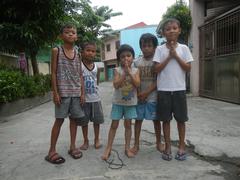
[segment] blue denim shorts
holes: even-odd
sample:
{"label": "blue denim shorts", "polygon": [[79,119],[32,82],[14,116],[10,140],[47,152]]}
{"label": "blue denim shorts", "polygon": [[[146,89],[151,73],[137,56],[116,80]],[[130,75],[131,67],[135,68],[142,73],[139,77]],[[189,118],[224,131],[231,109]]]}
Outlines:
{"label": "blue denim shorts", "polygon": [[144,103],[138,103],[136,110],[137,110],[137,116],[136,120],[144,120],[142,119],[149,120],[156,120],[156,114],[157,102],[148,102]]}
{"label": "blue denim shorts", "polygon": [[113,104],[112,106],[111,117],[112,120],[117,120],[124,119],[128,120],[135,119],[137,116],[136,110],[136,106],[126,106]]}

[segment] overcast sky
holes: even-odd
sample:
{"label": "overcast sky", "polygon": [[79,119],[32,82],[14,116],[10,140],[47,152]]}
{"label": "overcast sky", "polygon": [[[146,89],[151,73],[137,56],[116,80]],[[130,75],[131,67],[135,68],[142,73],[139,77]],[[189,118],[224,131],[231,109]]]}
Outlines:
{"label": "overcast sky", "polygon": [[123,15],[111,18],[112,19],[106,22],[111,25],[113,30],[120,29],[121,29],[134,24],[138,23],[142,21],[146,23],[148,25],[154,24],[158,24],[160,22],[162,15],[166,12],[167,8],[176,2],[176,0],[89,0],[92,2],[92,6],[109,6],[112,10],[113,8],[113,12],[121,12],[124,14]]}

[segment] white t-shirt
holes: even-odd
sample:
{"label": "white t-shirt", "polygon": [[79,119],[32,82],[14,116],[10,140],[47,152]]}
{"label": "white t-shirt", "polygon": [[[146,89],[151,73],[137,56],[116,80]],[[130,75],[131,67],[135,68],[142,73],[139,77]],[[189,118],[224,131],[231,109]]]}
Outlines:
{"label": "white t-shirt", "polygon": [[[179,64],[175,59],[171,59],[167,65],[165,67],[159,74],[158,72],[157,81],[157,87],[158,91],[175,91],[186,90],[186,84],[185,80],[186,72],[181,68]],[[177,43],[176,51],[179,57],[183,60],[188,63],[193,61],[193,58],[191,53],[189,49],[186,45]],[[153,60],[155,62],[161,63],[166,60],[169,54],[169,50],[166,46],[166,43],[162,45],[157,47],[155,53]]]}
{"label": "white t-shirt", "polygon": [[96,64],[94,62],[94,68],[91,70],[87,68],[84,64],[83,62],[82,65],[82,69],[84,81],[85,91],[85,98],[86,102],[97,102],[101,100],[100,97],[99,92],[99,88],[97,84],[97,73],[98,69]]}

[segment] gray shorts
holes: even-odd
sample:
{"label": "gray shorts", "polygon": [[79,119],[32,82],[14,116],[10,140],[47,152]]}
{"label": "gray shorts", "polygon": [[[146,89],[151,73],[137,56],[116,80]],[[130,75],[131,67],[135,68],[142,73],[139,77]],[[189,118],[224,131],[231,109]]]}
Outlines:
{"label": "gray shorts", "polygon": [[158,95],[157,114],[157,119],[159,119],[161,121],[168,121],[172,120],[173,117],[173,115],[177,122],[184,122],[188,120],[187,110],[186,93],[185,91],[172,91],[174,92],[166,91],[158,91]]}
{"label": "gray shorts", "polygon": [[84,117],[84,113],[81,105],[80,104],[80,98],[78,97],[62,97],[61,100],[61,104],[59,105],[55,105],[55,117],[58,118],[66,118],[68,117],[73,119],[82,118]]}
{"label": "gray shorts", "polygon": [[83,126],[87,125],[89,122],[90,121],[96,124],[100,124],[104,123],[104,118],[103,111],[101,103],[101,101],[97,101],[99,102],[88,102],[83,105],[83,109],[85,114],[85,116],[78,124],[78,125]]}

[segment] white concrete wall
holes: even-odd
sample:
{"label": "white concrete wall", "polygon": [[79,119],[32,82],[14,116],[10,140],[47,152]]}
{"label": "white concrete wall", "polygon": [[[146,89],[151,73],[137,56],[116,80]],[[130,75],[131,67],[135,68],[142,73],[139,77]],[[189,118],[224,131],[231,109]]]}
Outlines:
{"label": "white concrete wall", "polygon": [[[1,64],[5,64],[9,66],[19,67],[18,66],[18,56],[12,55],[10,54],[0,53],[0,62]],[[38,63],[39,72],[43,74],[49,74],[50,72],[50,65],[47,63],[40,62],[42,63]],[[29,70],[29,74],[32,75],[33,75],[32,64],[31,66],[31,61],[32,60],[28,59]]]}
{"label": "white concrete wall", "polygon": [[48,63],[38,63],[39,71],[40,73],[45,74],[50,74],[50,64]]}
{"label": "white concrete wall", "polygon": [[200,47],[199,46],[199,32],[198,27],[204,23],[204,1],[200,0],[190,0],[189,3],[191,11],[192,21],[192,27],[190,35],[189,44],[193,45],[192,46],[192,52],[194,60],[195,61],[191,63],[192,66],[190,78],[190,89],[192,93],[194,96],[198,96],[199,94],[199,73],[200,75],[199,66],[199,48],[202,48]]}

